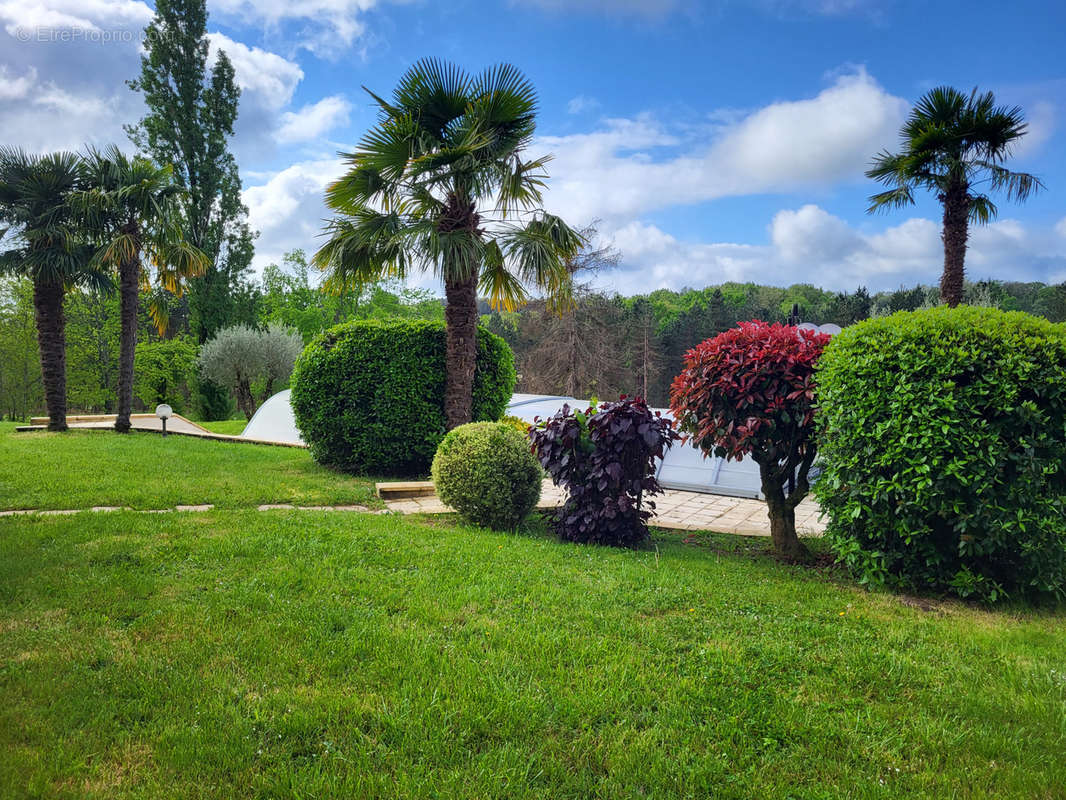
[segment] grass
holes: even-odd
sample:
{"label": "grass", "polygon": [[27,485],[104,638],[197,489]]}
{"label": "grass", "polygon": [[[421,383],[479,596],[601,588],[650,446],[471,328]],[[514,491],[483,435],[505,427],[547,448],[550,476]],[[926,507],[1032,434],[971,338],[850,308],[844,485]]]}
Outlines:
{"label": "grass", "polygon": [[[1066,772],[1066,612],[1016,607],[993,612],[955,603],[863,591],[839,572],[782,565],[766,555],[767,541],[712,534],[656,534],[653,548],[634,552],[561,544],[535,523],[518,535],[497,534],[442,517],[219,509],[204,513],[87,513],[74,516],[0,518],[0,798],[287,798],[291,797],[638,798],[1062,798]],[[72,507],[103,502],[157,508],[211,496],[220,505],[247,505],[283,490],[311,497],[369,492],[369,484],[314,468],[299,450],[116,433],[16,434],[0,427],[1,497]]]}
{"label": "grass", "polygon": [[468,798],[707,797],[741,798],[1060,797],[1066,782],[1066,627],[1061,614],[1020,609],[996,612],[862,591],[838,575],[782,565],[764,556],[764,541],[704,535],[702,548],[660,533],[654,550],[626,552],[557,543],[536,527],[519,535],[496,534],[443,519],[300,512],[217,511],[200,514],[87,514],[76,517],[0,519],[0,797],[464,797]]}
{"label": "grass", "polygon": [[303,505],[375,504],[372,481],[339,474],[315,464],[304,449],[205,440],[184,436],[168,436],[142,432],[120,435],[110,431],[71,431],[61,434],[42,432],[14,433],[14,424],[0,423],[0,509],[76,509],[113,505],[141,509],[168,508],[177,505],[213,504],[223,508],[245,508],[267,503],[291,503]]}
{"label": "grass", "polygon": [[243,418],[212,421],[202,421],[195,423],[214,433],[220,434],[237,436],[242,433],[247,424],[247,420]]}

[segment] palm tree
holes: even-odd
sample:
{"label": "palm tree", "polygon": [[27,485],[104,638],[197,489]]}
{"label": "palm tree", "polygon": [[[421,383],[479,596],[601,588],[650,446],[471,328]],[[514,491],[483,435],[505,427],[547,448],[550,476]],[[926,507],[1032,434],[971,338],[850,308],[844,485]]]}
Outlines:
{"label": "palm tree", "polygon": [[[85,223],[95,234],[97,247],[92,263],[118,272],[120,298],[120,347],[117,412],[115,430],[129,432],[133,392],[133,373],[138,329],[137,320],[140,290],[150,288],[150,277],[141,264],[146,255],[154,267],[156,280],[171,293],[180,294],[184,280],[205,271],[208,259],[200,250],[187,242],[182,227],[183,219],[181,201],[185,192],[173,179],[171,167],[158,167],[149,159],[140,156],[128,157],[114,145],[102,151],[89,150],[84,161],[84,181],[87,188],[72,195],[72,203],[84,216]],[[161,334],[167,329],[166,305],[152,302],[149,309]]]}
{"label": "palm tree", "polygon": [[901,129],[902,151],[894,154],[884,150],[876,156],[865,175],[891,188],[871,196],[868,214],[914,204],[914,189],[919,188],[935,192],[943,207],[944,268],[940,286],[941,299],[952,307],[962,301],[965,257],[969,223],[986,224],[997,216],[998,209],[984,190],[1005,190],[1009,200],[1022,201],[1044,186],[1034,175],[1007,170],[1002,164],[1011,155],[1013,146],[1027,131],[1021,108],[997,106],[992,92],[978,94],[976,89],[968,96],[951,87],[937,87],[919,100]]}
{"label": "palm tree", "polygon": [[30,155],[19,149],[0,148],[0,239],[4,248],[0,256],[0,272],[27,276],[32,283],[43,382],[50,430],[63,431],[67,427],[65,318],[63,308],[64,295],[75,285],[87,285],[100,290],[109,290],[111,285],[106,275],[94,269],[90,263],[91,251],[85,242],[68,201],[71,193],[80,187],[80,157],[74,153],[60,152],[44,155]]}
{"label": "palm tree", "polygon": [[336,289],[388,276],[403,279],[414,270],[431,270],[445,282],[447,330],[445,412],[448,428],[471,421],[479,288],[495,307],[513,308],[527,300],[527,285],[543,290],[555,304],[570,304],[570,275],[565,263],[579,250],[583,239],[562,220],[540,209],[547,157],[523,161],[522,155],[534,135],[537,99],[534,88],[514,66],[500,64],[472,77],[456,67],[430,58],[418,62],[403,75],[389,102],[367,90],[380,109],[378,125],[366,134],[355,153],[343,154],[351,170],[327,189],[326,202],[338,215],[327,224],[328,242],[315,254],[314,263],[328,274],[327,285]]}

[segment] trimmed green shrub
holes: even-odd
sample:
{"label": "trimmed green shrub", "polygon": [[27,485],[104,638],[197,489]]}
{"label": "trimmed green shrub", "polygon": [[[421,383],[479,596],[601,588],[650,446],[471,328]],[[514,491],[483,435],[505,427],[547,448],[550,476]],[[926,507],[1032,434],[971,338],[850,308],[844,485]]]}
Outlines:
{"label": "trimmed green shrub", "polygon": [[502,422],[477,422],[460,426],[449,432],[440,443],[432,463],[432,476],[438,497],[472,523],[500,530],[513,530],[534,508],[540,497],[543,474],[526,437]]}
{"label": "trimmed green shrub", "polygon": [[[443,399],[445,380],[445,328],[442,322],[390,320],[386,321],[354,321],[333,328],[315,338],[298,359],[291,380],[291,399],[297,425],[313,456],[318,462],[353,473],[391,475],[425,475],[446,429]],[[500,418],[512,394],[516,378],[512,351],[501,338],[479,327],[472,413],[475,421]]]}
{"label": "trimmed green shrub", "polygon": [[1026,314],[971,307],[942,307],[866,321],[844,330],[824,349],[817,376],[823,474],[814,492],[830,519],[826,536],[837,554],[866,582],[953,593],[992,602],[1013,595],[1066,595],[1066,328]]}

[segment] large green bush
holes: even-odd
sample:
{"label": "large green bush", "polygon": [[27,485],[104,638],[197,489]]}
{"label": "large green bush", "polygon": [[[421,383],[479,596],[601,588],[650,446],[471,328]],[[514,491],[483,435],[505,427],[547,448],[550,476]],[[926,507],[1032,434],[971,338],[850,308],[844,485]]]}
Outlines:
{"label": "large green bush", "polygon": [[946,592],[992,601],[1012,595],[1066,594],[1066,328],[1022,313],[970,307],[940,308],[866,321],[842,331],[823,352],[817,377],[821,435],[820,453],[825,471],[816,486],[816,495],[830,519],[826,535],[838,555],[867,582]]}
{"label": "large green bush", "polygon": [[529,439],[507,424],[500,422],[478,422],[457,427],[445,436],[438,448],[432,464],[432,476],[439,498],[473,523],[499,530],[513,530],[533,509],[540,497],[543,475],[537,460],[531,452]]}
{"label": "large green bush", "polygon": [[[392,320],[388,321],[357,321],[340,325],[316,337],[298,359],[291,381],[292,403],[298,427],[316,461],[344,470],[363,474],[420,475],[427,473],[434,454],[446,430],[443,400],[445,380],[445,327],[440,322]],[[477,334],[477,354],[473,393],[473,420],[497,420],[505,409],[513,391],[516,378],[512,351],[501,338],[479,327]]]}

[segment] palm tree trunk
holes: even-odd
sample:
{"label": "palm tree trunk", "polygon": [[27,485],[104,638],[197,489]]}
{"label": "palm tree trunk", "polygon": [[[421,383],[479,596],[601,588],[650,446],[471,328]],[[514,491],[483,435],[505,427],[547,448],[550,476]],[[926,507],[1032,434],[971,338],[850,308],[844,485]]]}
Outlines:
{"label": "palm tree trunk", "polygon": [[120,344],[117,409],[115,429],[120,432],[127,432],[131,429],[130,418],[132,407],[134,364],[137,339],[137,318],[141,267],[139,257],[134,258],[121,264],[119,269],[120,313]]}
{"label": "palm tree trunk", "polygon": [[944,269],[940,284],[941,300],[951,307],[959,305],[963,298],[964,276],[964,263],[968,237],[969,198],[966,183],[954,182],[941,197],[944,205],[942,238],[944,247]]}
{"label": "palm tree trunk", "polygon": [[446,302],[446,375],[444,405],[446,424],[449,430],[472,420],[472,393],[476,362],[477,298],[477,274],[458,280],[445,280]]}
{"label": "palm tree trunk", "polygon": [[49,420],[48,429],[54,431],[65,431],[67,427],[66,370],[65,347],[65,319],[63,307],[64,290],[62,284],[57,282],[34,281],[34,303],[44,391]]}

